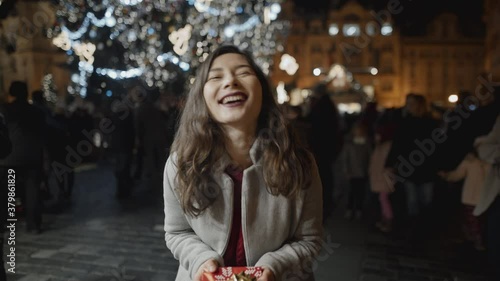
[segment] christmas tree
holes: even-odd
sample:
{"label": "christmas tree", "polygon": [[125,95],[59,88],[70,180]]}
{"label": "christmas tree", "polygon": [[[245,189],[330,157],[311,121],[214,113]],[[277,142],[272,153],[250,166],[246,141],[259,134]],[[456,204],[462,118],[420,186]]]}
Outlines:
{"label": "christmas tree", "polygon": [[280,0],[184,0],[105,0],[100,2],[89,0],[59,0],[57,4],[57,24],[47,32],[55,45],[67,52],[69,58],[68,63],[74,72],[71,79],[72,83],[68,90],[71,94],[79,94],[84,97],[88,94],[105,93],[110,97],[110,91],[103,91],[97,86],[89,85],[89,81],[101,81],[97,77],[123,82],[138,78],[151,88],[164,88],[174,81],[181,79],[188,80],[193,75],[195,70],[214,48],[225,42],[234,44],[253,53],[260,65],[267,71],[271,67],[273,54],[282,49],[280,37],[288,30],[288,23],[277,19],[281,9]]}

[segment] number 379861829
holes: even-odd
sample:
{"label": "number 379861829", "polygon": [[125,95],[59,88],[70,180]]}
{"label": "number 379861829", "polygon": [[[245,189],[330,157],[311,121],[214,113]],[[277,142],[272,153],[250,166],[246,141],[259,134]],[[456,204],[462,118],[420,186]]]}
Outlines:
{"label": "number 379861829", "polygon": [[15,170],[9,168],[7,177],[8,191],[8,212],[10,217],[14,217],[15,215],[15,201],[16,181],[16,177]]}

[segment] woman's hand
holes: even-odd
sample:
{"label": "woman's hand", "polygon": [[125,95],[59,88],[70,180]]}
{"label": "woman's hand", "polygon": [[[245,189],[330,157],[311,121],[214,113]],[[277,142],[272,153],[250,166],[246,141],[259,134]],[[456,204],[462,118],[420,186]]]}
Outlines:
{"label": "woman's hand", "polygon": [[275,277],[273,272],[269,269],[264,267],[264,270],[262,276],[256,281],[275,281]]}
{"label": "woman's hand", "polygon": [[219,266],[218,262],[212,258],[201,265],[196,274],[193,281],[201,281],[201,278],[204,272],[207,272],[212,273],[216,271]]}

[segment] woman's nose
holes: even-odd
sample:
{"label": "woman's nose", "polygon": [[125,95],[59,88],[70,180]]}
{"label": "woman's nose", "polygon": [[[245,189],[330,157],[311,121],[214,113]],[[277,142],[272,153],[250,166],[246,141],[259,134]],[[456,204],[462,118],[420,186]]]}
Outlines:
{"label": "woman's nose", "polygon": [[235,76],[235,75],[230,74],[232,75],[227,75],[224,80],[224,85],[225,89],[227,87],[237,86],[238,84],[238,82]]}

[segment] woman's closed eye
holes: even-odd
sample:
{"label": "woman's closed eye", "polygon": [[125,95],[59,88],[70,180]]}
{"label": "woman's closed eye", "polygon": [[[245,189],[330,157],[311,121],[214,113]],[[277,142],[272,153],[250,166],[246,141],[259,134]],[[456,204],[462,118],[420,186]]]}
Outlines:
{"label": "woman's closed eye", "polygon": [[221,79],[221,76],[211,76],[207,79],[208,81],[212,80],[216,80]]}
{"label": "woman's closed eye", "polygon": [[254,74],[252,72],[247,70],[248,71],[242,71],[236,74],[239,76],[243,76],[250,75]]}

